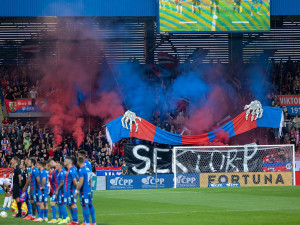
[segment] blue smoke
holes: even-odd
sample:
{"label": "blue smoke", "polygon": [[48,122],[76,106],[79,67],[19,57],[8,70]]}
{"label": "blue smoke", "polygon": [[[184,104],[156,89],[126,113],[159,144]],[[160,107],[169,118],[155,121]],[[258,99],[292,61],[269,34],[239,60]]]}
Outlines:
{"label": "blue smoke", "polygon": [[259,100],[262,104],[263,105],[270,105],[270,99],[267,98],[267,95],[272,92],[273,88],[273,87],[270,74],[269,67],[267,63],[261,63],[261,65],[256,65],[250,68],[247,73],[249,88],[254,98],[253,100]]}
{"label": "blue smoke", "polygon": [[117,85],[116,82],[116,77],[115,72],[108,63],[105,57],[104,59],[101,66],[101,67],[99,71],[100,76],[98,82],[98,86],[99,90],[106,92],[110,92],[115,90]]}
{"label": "blue smoke", "polygon": [[202,79],[200,75],[198,75],[194,72],[189,72],[188,74],[180,76],[174,81],[172,88],[172,96],[174,100],[181,98],[189,99],[191,105],[198,107],[205,102],[205,100],[207,96],[210,92],[211,91],[211,87],[206,83]]}
{"label": "blue smoke", "polygon": [[[189,100],[190,104],[197,108],[204,104],[208,95],[213,88],[203,81],[200,75],[194,72],[179,76],[172,84],[165,85],[161,85],[161,79],[157,82],[151,82],[145,74],[145,68],[141,64],[130,64],[120,65],[118,69],[119,71],[117,80],[119,89],[123,96],[123,100],[128,108],[139,116],[149,120],[151,119],[154,111],[160,111],[162,118],[165,118],[167,112],[175,111],[177,99],[183,98]],[[167,82],[168,78],[164,81]]]}
{"label": "blue smoke", "polygon": [[155,90],[143,77],[144,72],[142,67],[137,65],[129,64],[119,66],[120,73],[118,77],[118,87],[123,95],[123,100],[127,107],[141,117],[147,120],[150,120],[156,104],[155,104],[158,99],[158,94],[157,96]]}

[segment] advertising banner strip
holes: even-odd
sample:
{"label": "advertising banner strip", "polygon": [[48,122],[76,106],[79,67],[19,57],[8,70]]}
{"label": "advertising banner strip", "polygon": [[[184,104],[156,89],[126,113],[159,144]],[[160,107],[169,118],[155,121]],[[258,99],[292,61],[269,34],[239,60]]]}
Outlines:
{"label": "advertising banner strip", "polygon": [[122,175],[122,172],[121,167],[96,167],[96,175],[99,176],[115,176]]}
{"label": "advertising banner strip", "polygon": [[193,174],[176,174],[177,184],[176,182],[176,187],[179,188],[199,188],[200,186],[199,174],[195,173]]}
{"label": "advertising banner strip", "polygon": [[38,112],[48,112],[48,100],[46,99],[35,99],[35,104],[36,105],[32,106],[32,99],[18,99],[14,101],[6,99],[5,98],[5,103],[6,109],[8,113],[19,113]]}
{"label": "advertising banner strip", "polygon": [[153,175],[149,175],[125,176],[108,176],[106,177],[107,181],[107,190],[112,190],[133,189],[145,189],[166,188],[172,188],[174,185],[173,178],[173,174],[158,174],[157,176]]}
{"label": "advertising banner strip", "polygon": [[222,183],[226,184],[231,183],[238,183],[242,186],[284,186],[293,185],[292,172],[258,172],[240,173],[204,173],[200,174],[200,187],[209,187],[213,184],[218,184]]}
{"label": "advertising banner strip", "polygon": [[278,95],[277,98],[278,101],[281,106],[300,106],[300,95]]}
{"label": "advertising banner strip", "polygon": [[272,172],[279,171],[277,172],[284,171],[292,171],[292,169],[288,169],[284,166],[277,166],[273,167],[263,167],[263,171],[266,172]]}
{"label": "advertising banner strip", "polygon": [[263,163],[263,170],[264,172],[268,171],[266,172],[284,171],[292,171],[292,163],[290,162],[279,162],[275,163]]}
{"label": "advertising banner strip", "polygon": [[[176,178],[177,180],[177,187],[181,188],[214,187],[232,187],[255,186],[286,186],[293,185],[292,172],[258,172],[240,173],[213,173],[191,174],[178,174]],[[158,174],[157,176],[153,175],[139,175],[117,176],[111,176],[103,177],[102,185],[106,177],[106,189],[109,190],[141,189],[172,188],[174,187],[174,174]],[[105,187],[100,186],[95,189],[98,190],[103,190]]]}
{"label": "advertising banner strip", "polygon": [[209,183],[208,187],[212,187],[210,188],[215,187],[240,187],[240,183]]}
{"label": "advertising banner strip", "polygon": [[300,106],[285,106],[287,110],[289,115],[293,116],[300,115]]}
{"label": "advertising banner strip", "polygon": [[289,168],[291,171],[292,169],[292,167],[291,162],[277,162],[273,163],[263,163],[263,167],[279,167],[283,166]]}
{"label": "advertising banner strip", "polygon": [[[174,188],[174,174],[158,174],[156,175],[139,175],[117,176],[106,176],[107,182],[107,190],[111,190],[134,189],[149,189]],[[195,188],[200,187],[199,174],[177,174],[177,188]]]}

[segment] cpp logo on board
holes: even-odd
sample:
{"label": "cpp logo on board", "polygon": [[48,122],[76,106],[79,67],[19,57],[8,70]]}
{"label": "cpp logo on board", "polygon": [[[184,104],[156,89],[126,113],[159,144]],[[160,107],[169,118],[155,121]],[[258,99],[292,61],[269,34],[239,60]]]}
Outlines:
{"label": "cpp logo on board", "polygon": [[126,177],[109,177],[109,182],[107,182],[107,187],[108,191],[110,189],[116,190],[117,189],[131,189],[135,188],[133,186],[134,180],[130,178]]}
{"label": "cpp logo on board", "polygon": [[179,188],[187,188],[200,187],[199,176],[199,174],[178,174],[176,177],[176,186]]}
{"label": "cpp logo on board", "polygon": [[162,185],[164,182],[164,178],[157,178],[157,179],[153,176],[149,176],[142,178],[141,182],[146,185]]}
{"label": "cpp logo on board", "polygon": [[191,177],[183,175],[178,175],[177,178],[177,183],[180,184],[194,184],[192,183],[196,182],[196,177]]}
{"label": "cpp logo on board", "polygon": [[117,177],[115,178],[110,180],[110,184],[115,186],[118,185],[124,186],[128,185],[128,186],[132,185],[133,181],[132,179],[126,179],[121,177]]}

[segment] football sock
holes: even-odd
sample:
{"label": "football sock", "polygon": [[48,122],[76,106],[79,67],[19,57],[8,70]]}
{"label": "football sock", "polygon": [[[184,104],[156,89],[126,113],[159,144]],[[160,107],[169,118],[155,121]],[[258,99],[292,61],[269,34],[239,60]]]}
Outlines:
{"label": "football sock", "polygon": [[90,211],[88,206],[84,206],[83,209],[84,223],[90,223]]}
{"label": "football sock", "polygon": [[93,205],[90,205],[89,208],[90,213],[92,221],[92,223],[96,223],[95,216],[95,209]]}

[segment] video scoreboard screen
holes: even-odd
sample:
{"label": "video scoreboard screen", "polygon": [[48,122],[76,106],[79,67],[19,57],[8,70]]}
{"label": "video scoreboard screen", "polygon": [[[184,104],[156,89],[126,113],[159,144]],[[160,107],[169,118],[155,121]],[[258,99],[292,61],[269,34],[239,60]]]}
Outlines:
{"label": "video scoreboard screen", "polygon": [[270,31],[270,0],[159,0],[159,22],[160,32],[227,32]]}

